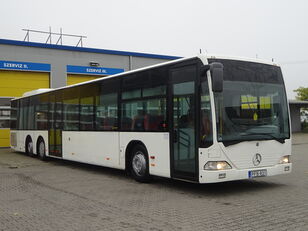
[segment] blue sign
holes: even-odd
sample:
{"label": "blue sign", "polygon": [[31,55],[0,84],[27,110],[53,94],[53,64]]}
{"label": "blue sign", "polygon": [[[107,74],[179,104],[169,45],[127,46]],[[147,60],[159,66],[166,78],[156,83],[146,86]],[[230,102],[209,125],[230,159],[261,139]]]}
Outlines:
{"label": "blue sign", "polygon": [[100,75],[110,75],[117,74],[125,71],[124,70],[124,69],[113,68],[97,67],[83,66],[79,66],[67,65],[67,73],[80,74]]}
{"label": "blue sign", "polygon": [[0,60],[0,69],[11,70],[31,71],[35,71],[50,72],[51,68],[51,66],[50,64],[40,63],[22,62],[12,61],[6,61]]}

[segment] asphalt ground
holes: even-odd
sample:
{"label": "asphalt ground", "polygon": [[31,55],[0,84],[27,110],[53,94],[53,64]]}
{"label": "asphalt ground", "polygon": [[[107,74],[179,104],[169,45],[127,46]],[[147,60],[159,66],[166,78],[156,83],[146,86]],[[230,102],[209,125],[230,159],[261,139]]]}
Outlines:
{"label": "asphalt ground", "polygon": [[308,134],[294,134],[292,152],[293,172],[287,175],[215,184],[198,185],[169,179],[157,178],[150,184],[143,184],[136,182],[127,176],[123,171],[89,165],[54,159],[44,162],[21,153],[14,152],[9,149],[0,149],[0,230],[78,230],[82,231],[99,230],[263,230],[308,230]]}

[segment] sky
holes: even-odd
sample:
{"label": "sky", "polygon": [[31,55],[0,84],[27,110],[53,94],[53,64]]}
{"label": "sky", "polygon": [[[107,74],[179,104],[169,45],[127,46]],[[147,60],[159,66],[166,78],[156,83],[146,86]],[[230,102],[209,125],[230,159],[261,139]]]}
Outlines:
{"label": "sky", "polygon": [[[288,97],[294,99],[296,94],[292,91],[300,86],[308,88],[308,1],[304,0],[184,0],[89,0],[85,1],[75,0],[9,0],[2,4],[0,10],[0,38],[18,40],[23,40],[26,34],[22,28],[47,31],[59,32],[62,27],[63,33],[88,36],[84,41],[84,47],[129,51],[179,56],[186,57],[197,55],[200,51],[204,54],[214,54],[262,59],[268,61],[272,60],[281,65],[285,80]],[[46,42],[48,37],[30,33],[30,42]],[[79,39],[72,39],[64,38],[63,45],[76,45]],[[53,43],[58,39],[54,36]]]}

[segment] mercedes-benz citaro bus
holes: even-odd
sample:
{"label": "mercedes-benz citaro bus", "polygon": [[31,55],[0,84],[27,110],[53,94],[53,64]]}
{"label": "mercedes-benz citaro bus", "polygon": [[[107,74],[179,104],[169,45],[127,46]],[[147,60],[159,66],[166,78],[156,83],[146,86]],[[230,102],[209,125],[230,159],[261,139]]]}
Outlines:
{"label": "mercedes-benz citaro bus", "polygon": [[22,97],[11,101],[11,149],[37,156],[43,160],[50,157],[63,159],[126,170],[138,181],[146,182],[153,176],[158,176],[200,183],[220,182],[269,176],[290,173],[292,165],[290,161],[291,149],[290,120],[285,88],[281,68],[276,64],[255,60],[209,56],[199,56],[191,58],[185,58],[56,89],[42,90],[27,93]]}

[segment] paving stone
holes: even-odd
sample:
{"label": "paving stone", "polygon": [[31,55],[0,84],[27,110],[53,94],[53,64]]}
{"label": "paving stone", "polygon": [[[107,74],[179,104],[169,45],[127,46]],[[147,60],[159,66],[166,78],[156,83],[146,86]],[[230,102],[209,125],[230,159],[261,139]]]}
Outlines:
{"label": "paving stone", "polygon": [[51,160],[46,162],[6,149],[0,149],[0,231],[66,230],[86,231],[99,230],[150,230],[154,231],[165,230],[293,230],[308,231],[308,160],[308,134],[306,141],[301,134],[301,142],[297,142],[293,147],[293,172],[287,175],[217,184],[200,185],[158,178],[149,184],[140,184],[126,176],[123,171],[59,160]]}

